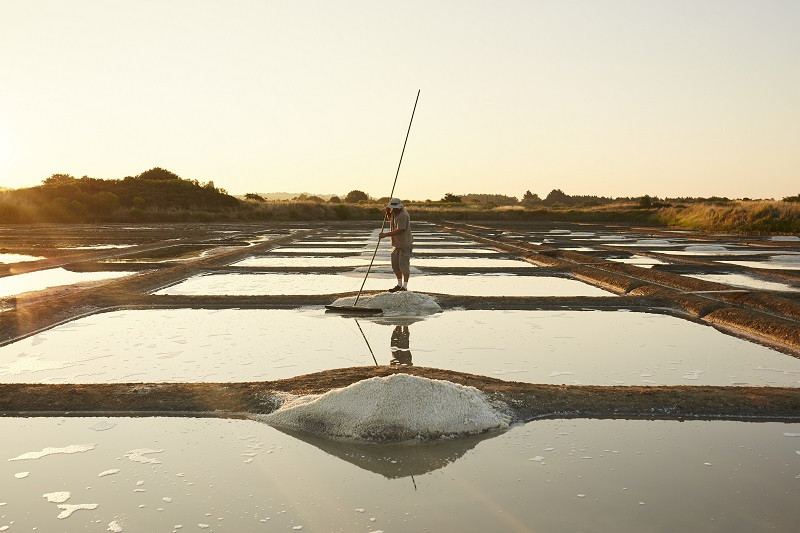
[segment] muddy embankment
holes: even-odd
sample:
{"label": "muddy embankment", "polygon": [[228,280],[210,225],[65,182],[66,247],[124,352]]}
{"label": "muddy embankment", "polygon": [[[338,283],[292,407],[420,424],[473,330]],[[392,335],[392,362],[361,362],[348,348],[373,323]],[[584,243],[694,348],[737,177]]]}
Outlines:
{"label": "muddy embankment", "polygon": [[298,395],[318,394],[347,386],[365,379],[403,373],[475,387],[492,399],[504,403],[514,422],[523,422],[541,418],[610,418],[768,420],[800,420],[800,394],[794,389],[761,387],[674,386],[670,387],[545,385],[504,381],[488,377],[423,367],[356,367],[331,370],[282,380],[247,383],[166,383],[77,385],[73,384],[0,384],[0,414],[19,416],[51,415],[92,416],[117,415],[209,416],[224,417],[271,413],[280,406],[279,392]]}

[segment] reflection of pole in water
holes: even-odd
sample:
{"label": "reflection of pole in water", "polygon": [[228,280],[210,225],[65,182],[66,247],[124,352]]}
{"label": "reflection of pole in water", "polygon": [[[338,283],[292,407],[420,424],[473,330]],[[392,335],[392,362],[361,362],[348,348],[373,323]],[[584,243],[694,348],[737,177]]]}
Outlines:
{"label": "reflection of pole in water", "polygon": [[357,326],[363,337],[372,356],[376,366],[378,366],[378,363],[376,358],[366,337],[357,319],[354,319]]}
{"label": "reflection of pole in water", "polygon": [[412,359],[412,355],[409,348],[410,344],[409,326],[403,326],[397,325],[391,335],[391,358],[390,365],[396,365],[413,366]]}

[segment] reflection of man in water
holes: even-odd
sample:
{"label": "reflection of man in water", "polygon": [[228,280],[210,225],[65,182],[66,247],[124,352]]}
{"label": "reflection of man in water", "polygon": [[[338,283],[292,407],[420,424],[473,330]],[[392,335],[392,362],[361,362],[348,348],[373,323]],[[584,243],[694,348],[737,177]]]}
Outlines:
{"label": "reflection of man in water", "polygon": [[403,326],[397,325],[394,330],[391,336],[391,352],[392,358],[389,365],[401,365],[412,366],[412,355],[409,349],[409,330],[408,326]]}

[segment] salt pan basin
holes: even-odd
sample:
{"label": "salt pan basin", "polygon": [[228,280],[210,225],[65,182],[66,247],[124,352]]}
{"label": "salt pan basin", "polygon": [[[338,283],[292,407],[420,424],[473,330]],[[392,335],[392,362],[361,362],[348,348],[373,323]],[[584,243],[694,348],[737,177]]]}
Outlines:
{"label": "salt pan basin", "polygon": [[103,280],[126,276],[134,272],[74,272],[59,268],[50,269],[0,278],[0,297],[10,296],[26,292],[42,290],[51,287],[76,284],[75,283]]}
{"label": "salt pan basin", "polygon": [[[350,276],[342,274],[295,274],[262,273],[258,274],[214,274],[191,277],[183,282],[160,290],[155,294],[190,295],[292,295],[335,294],[358,291],[363,281],[363,275],[356,273]],[[408,289],[415,291],[446,294],[485,296],[607,296],[611,293],[576,280],[552,277],[528,276],[518,276],[511,274],[477,274],[473,275],[428,275],[412,276]],[[387,290],[396,283],[393,274],[377,273],[367,279],[364,290]]]}
{"label": "salt pan basin", "polygon": [[[563,531],[699,531],[740,532],[794,531],[800,517],[798,471],[799,438],[800,424],[730,422],[617,420],[540,420],[482,436],[437,440],[411,445],[338,443],[331,439],[296,438],[258,421],[202,418],[4,418],[0,418],[0,474],[4,488],[0,501],[0,527],[13,523],[7,531],[73,532],[104,531],[116,520],[125,532],[176,531],[250,532],[255,531],[509,531]],[[51,455],[35,460],[7,461],[24,453],[85,443],[96,445],[83,453]],[[64,491],[71,495],[65,504],[97,504],[59,520],[60,509],[41,495]],[[134,450],[149,450],[150,464],[132,460]],[[31,472],[25,479],[14,478],[19,471]]]}
{"label": "salt pan basin", "polygon": [[738,385],[800,387],[800,360],[751,342],[724,334],[712,328],[670,316],[633,312],[571,311],[509,311],[487,310],[448,311],[425,317],[382,317],[366,320],[327,313],[321,308],[302,310],[209,310],[195,309],[117,311],[81,318],[0,348],[0,383],[238,382],[281,379],[336,368],[392,364],[404,350],[405,363],[533,383],[608,385]]}
{"label": "salt pan basin", "polygon": [[507,429],[510,418],[494,407],[478,389],[440,380],[434,380],[410,375],[398,374],[383,378],[377,377],[361,381],[344,388],[332,390],[322,395],[288,397],[278,410],[261,418],[270,425],[283,429],[304,431],[331,437],[372,441],[400,441],[458,436],[480,433],[493,429]]}
{"label": "salt pan basin", "polygon": [[31,261],[36,261],[44,258],[40,256],[34,256],[22,254],[10,253],[0,253],[0,264],[8,264]]}
{"label": "salt pan basin", "polygon": [[784,283],[762,280],[755,277],[739,274],[685,274],[689,277],[725,284],[736,287],[749,288],[761,290],[796,292],[800,291],[800,289]]}

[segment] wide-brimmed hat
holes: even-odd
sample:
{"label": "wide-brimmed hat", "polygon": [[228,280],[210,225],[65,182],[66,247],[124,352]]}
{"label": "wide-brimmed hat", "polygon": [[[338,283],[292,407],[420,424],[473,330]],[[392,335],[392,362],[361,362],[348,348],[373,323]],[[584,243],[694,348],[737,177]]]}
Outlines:
{"label": "wide-brimmed hat", "polygon": [[399,209],[404,207],[400,199],[398,198],[392,198],[390,202],[387,206],[389,208],[397,208]]}

